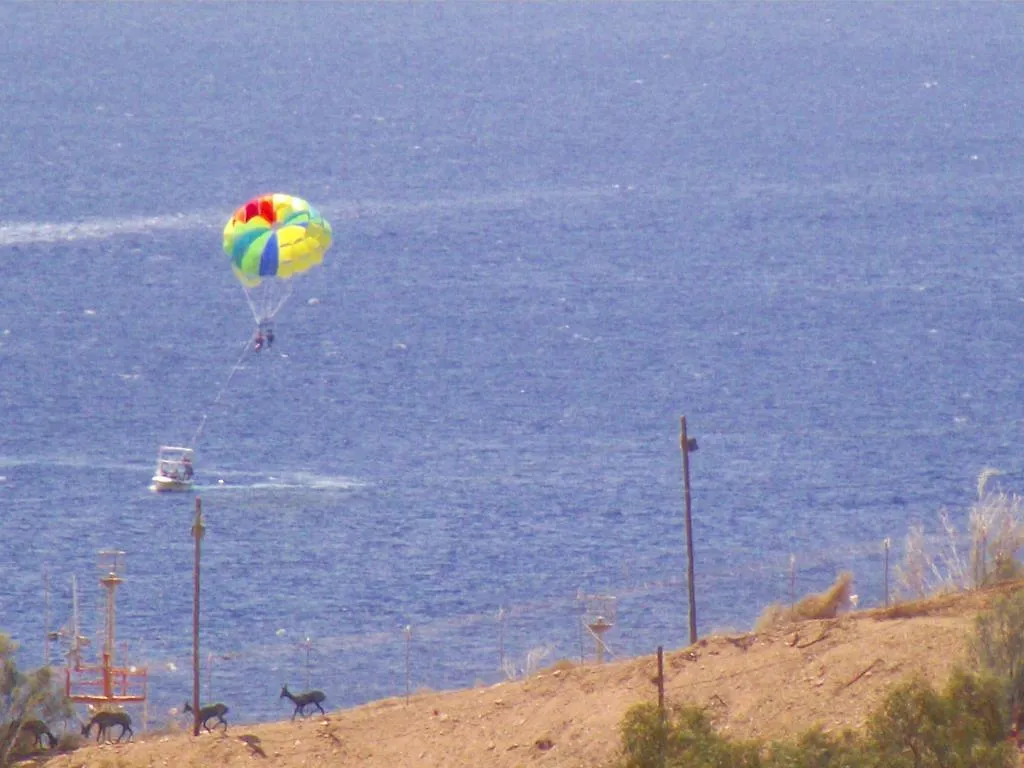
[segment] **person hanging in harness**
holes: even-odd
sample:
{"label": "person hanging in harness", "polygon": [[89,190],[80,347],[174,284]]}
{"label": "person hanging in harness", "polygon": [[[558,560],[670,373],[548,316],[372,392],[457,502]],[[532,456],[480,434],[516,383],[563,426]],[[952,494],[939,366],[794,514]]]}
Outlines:
{"label": "person hanging in harness", "polygon": [[272,326],[266,321],[259,321],[258,328],[253,344],[255,352],[259,352],[265,345],[268,348],[272,346],[275,338]]}

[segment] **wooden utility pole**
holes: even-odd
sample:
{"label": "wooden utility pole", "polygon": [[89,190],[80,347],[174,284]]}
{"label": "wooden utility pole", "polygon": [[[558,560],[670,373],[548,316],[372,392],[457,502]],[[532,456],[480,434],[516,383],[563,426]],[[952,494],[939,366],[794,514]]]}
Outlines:
{"label": "wooden utility pole", "polygon": [[201,498],[195,497],[195,517],[191,532],[195,541],[194,560],[193,636],[193,700],[192,705],[194,718],[193,727],[193,735],[198,737],[200,733],[200,661],[199,638],[200,608],[200,564],[201,542],[205,532],[202,514]]}
{"label": "wooden utility pole", "polygon": [[655,680],[658,690],[658,702],[659,716],[664,722],[664,671],[663,646],[659,645],[657,649],[657,664],[658,674]]}
{"label": "wooden utility pole", "polygon": [[654,681],[658,688],[658,711],[659,719],[658,738],[659,760],[658,764],[660,768],[664,768],[665,764],[665,759],[667,735],[665,726],[666,720],[666,715],[664,703],[664,672],[663,647],[659,645],[657,649],[657,656],[658,674]]}
{"label": "wooden utility pole", "polygon": [[694,560],[692,526],[690,481],[689,472],[689,453],[698,449],[696,438],[688,438],[687,431],[686,416],[681,416],[681,446],[684,482],[685,516],[685,526],[687,550],[687,575],[689,610],[689,641],[691,645],[697,643],[697,624],[694,577]]}

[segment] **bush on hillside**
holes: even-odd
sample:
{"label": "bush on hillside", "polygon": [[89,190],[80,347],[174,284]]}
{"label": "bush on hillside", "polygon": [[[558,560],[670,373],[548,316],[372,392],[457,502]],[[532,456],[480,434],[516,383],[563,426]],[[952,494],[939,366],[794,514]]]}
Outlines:
{"label": "bush on hillside", "polygon": [[866,737],[869,753],[874,756],[875,764],[889,768],[922,768],[929,765],[938,768],[1007,768],[1015,764],[1015,748],[1008,740],[1009,732],[1001,685],[994,678],[975,676],[957,669],[941,694],[928,683],[918,679],[902,684],[890,692],[883,705],[869,720]]}
{"label": "bush on hillside", "polygon": [[964,538],[946,509],[939,512],[939,521],[944,534],[938,537],[927,537],[921,525],[912,526],[906,538],[902,563],[896,567],[896,577],[905,595],[917,598],[948,592],[978,588],[1021,578],[1024,574],[1024,568],[1017,558],[1024,544],[1024,507],[1020,496],[989,488],[989,482],[1001,472],[987,467],[978,474],[977,499],[969,510],[966,535],[967,549],[963,545]]}
{"label": "bush on hillside", "polygon": [[755,623],[754,630],[758,632],[796,621],[833,618],[843,609],[849,607],[853,583],[853,573],[843,571],[826,591],[806,596],[791,607],[773,603],[765,609]]}
{"label": "bush on hillside", "polygon": [[970,513],[970,525],[972,545],[971,558],[974,586],[981,587],[1010,581],[1024,577],[1024,568],[1018,560],[1018,555],[1024,543],[1024,513],[1021,496],[1000,491],[991,492],[987,490],[988,479],[999,472],[995,470],[986,470],[979,476],[978,491],[978,500],[972,507]]}
{"label": "bush on hillside", "polygon": [[44,667],[24,673],[19,671],[14,658],[18,646],[7,636],[0,632],[0,767],[9,765],[11,760],[17,757],[26,740],[21,737],[20,722],[36,718],[51,723],[69,718],[72,714],[71,707],[62,690],[56,683],[49,668]]}
{"label": "bush on hillside", "polygon": [[848,730],[834,735],[815,727],[793,743],[732,742],[716,732],[704,710],[692,706],[668,709],[663,715],[654,704],[641,704],[629,709],[621,725],[623,768],[1010,768],[1017,757],[1015,747],[1007,740],[1008,732],[1002,687],[997,679],[956,670],[941,693],[926,682],[916,679],[895,688],[871,717],[863,734]]}
{"label": "bush on hillside", "polygon": [[765,768],[861,768],[872,765],[863,739],[854,732],[847,730],[837,735],[823,732],[820,728],[813,728],[800,737],[796,742],[791,744],[778,742],[772,744],[766,751]]}
{"label": "bush on hillside", "polygon": [[669,707],[663,714],[655,704],[641,704],[629,709],[620,727],[623,749],[623,768],[739,768],[759,768],[761,764],[759,756],[759,744],[732,743],[717,733],[704,710],[694,707]]}
{"label": "bush on hillside", "polygon": [[996,677],[1004,686],[1005,702],[1010,711],[1016,711],[1024,707],[1024,590],[1017,590],[996,600],[990,610],[979,615],[975,621],[975,631],[969,642],[969,650],[972,660],[979,669]]}

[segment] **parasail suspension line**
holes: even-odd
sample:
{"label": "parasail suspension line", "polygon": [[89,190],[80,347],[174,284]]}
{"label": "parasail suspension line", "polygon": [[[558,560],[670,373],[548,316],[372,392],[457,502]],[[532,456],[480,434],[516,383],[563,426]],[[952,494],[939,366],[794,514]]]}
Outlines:
{"label": "parasail suspension line", "polygon": [[250,310],[257,325],[261,325],[273,319],[288,300],[292,293],[292,282],[289,278],[271,281],[265,280],[255,287],[246,287],[244,291]]}
{"label": "parasail suspension line", "polygon": [[248,339],[240,355],[221,388],[218,392],[208,411],[203,413],[193,438],[191,445],[194,449],[197,448],[199,440],[203,431],[210,411],[218,405],[227,389],[234,375],[241,367],[243,361],[253,344],[253,339]]}

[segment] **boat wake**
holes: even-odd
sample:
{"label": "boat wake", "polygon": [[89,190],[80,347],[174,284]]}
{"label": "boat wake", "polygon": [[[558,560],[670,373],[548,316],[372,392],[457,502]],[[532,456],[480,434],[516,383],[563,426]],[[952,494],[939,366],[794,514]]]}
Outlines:
{"label": "boat wake", "polygon": [[[297,491],[348,492],[366,488],[369,484],[354,478],[342,476],[325,476],[308,473],[291,473],[258,477],[236,473],[219,473],[215,472],[204,473],[207,485],[198,484],[194,487],[196,491],[244,492],[259,491]],[[208,482],[211,477],[217,477],[217,481],[213,483]]]}
{"label": "boat wake", "polygon": [[86,240],[107,239],[118,236],[142,234],[175,229],[196,229],[222,226],[223,213],[214,211],[209,212],[181,213],[167,215],[88,219],[76,222],[50,222],[0,223],[0,246],[8,246],[44,243],[71,242]]}
{"label": "boat wake", "polygon": [[[172,230],[221,229],[231,208],[226,208],[168,214],[88,218],[76,221],[52,222],[0,221],[0,247],[107,239]],[[340,219],[375,218],[432,211],[442,213],[467,210],[516,208],[560,200],[588,200],[621,193],[618,184],[562,188],[539,187],[501,191],[489,194],[458,196],[421,201],[385,200],[343,200],[325,201],[317,208],[326,216]]]}
{"label": "boat wake", "polygon": [[[304,471],[256,473],[239,470],[221,470],[204,466],[200,463],[196,470],[196,481],[192,487],[193,492],[283,491],[350,492],[369,487],[368,482],[344,475],[323,475]],[[16,482],[25,470],[44,468],[132,475],[140,478],[138,488],[148,490],[153,469],[152,463],[132,462],[98,461],[92,456],[68,454],[52,456],[37,455],[17,457],[0,455],[0,485]]]}

